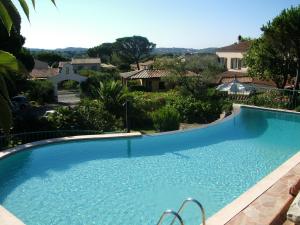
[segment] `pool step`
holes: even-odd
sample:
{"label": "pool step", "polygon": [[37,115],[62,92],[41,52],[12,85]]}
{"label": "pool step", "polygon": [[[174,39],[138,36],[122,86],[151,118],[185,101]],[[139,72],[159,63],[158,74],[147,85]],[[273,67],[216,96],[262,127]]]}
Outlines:
{"label": "pool step", "polygon": [[167,215],[173,215],[174,217],[170,225],[173,225],[176,220],[178,220],[180,223],[180,225],[184,225],[184,223],[182,217],[181,218],[180,214],[184,209],[188,202],[189,203],[194,203],[200,208],[201,212],[202,223],[199,225],[205,225],[206,215],[205,217],[205,212],[204,208],[200,202],[195,199],[191,198],[189,198],[184,201],[183,202],[181,206],[177,212],[172,210],[167,210],[164,212],[163,213],[158,222],[157,225],[161,225],[164,220],[165,219]]}

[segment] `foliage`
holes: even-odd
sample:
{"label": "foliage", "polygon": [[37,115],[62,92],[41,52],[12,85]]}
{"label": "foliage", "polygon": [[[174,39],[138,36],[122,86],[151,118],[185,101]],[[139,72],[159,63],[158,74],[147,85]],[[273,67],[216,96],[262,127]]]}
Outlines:
{"label": "foliage", "polygon": [[191,71],[200,74],[198,73],[203,73],[204,71],[208,72],[208,71],[213,73],[211,74],[206,74],[209,75],[214,75],[224,71],[224,67],[218,62],[218,57],[214,54],[197,54],[193,55],[189,55],[185,56],[185,64],[184,66],[185,70]]}
{"label": "foliage", "polygon": [[266,107],[273,108],[289,109],[294,108],[291,104],[291,102],[292,92],[288,91],[282,91],[274,89],[261,93],[257,93],[247,98],[237,99],[232,100],[236,103],[251,105]]}
{"label": "foliage", "polygon": [[221,106],[222,112],[223,112],[227,115],[231,114],[233,109],[233,105],[232,102],[231,102],[227,100],[228,101],[223,101],[222,104],[222,108]]}
{"label": "foliage", "polygon": [[[281,14],[276,17],[266,25],[262,27],[263,35],[259,40],[255,41],[248,54],[246,61],[250,68],[250,72],[254,77],[257,71],[259,78],[270,78],[278,85],[276,86],[283,88],[286,82],[288,75],[295,76],[296,71],[296,67],[300,68],[300,38],[299,40],[300,32],[300,6],[296,6],[282,11]],[[295,87],[298,87],[298,83],[299,79],[297,77]]]}
{"label": "foliage", "polygon": [[67,81],[62,81],[64,82],[59,83],[59,87],[57,88],[61,89],[60,88],[68,90],[72,90],[80,88],[79,87],[79,83],[75,81],[71,80],[65,80]]}
{"label": "foliage", "polygon": [[50,103],[54,102],[55,101],[54,90],[53,84],[50,81],[46,80],[33,80],[28,82],[28,89],[26,93],[30,101],[35,101],[39,103],[39,104]]}
{"label": "foliage", "polygon": [[88,56],[91,57],[100,57],[102,62],[105,63],[111,63],[112,61],[112,56],[114,51],[114,47],[113,43],[104,43],[100,45],[89,49],[87,51]]}
{"label": "foliage", "polygon": [[0,115],[1,113],[0,122],[0,128],[4,130],[4,132],[8,132],[12,124],[12,119],[11,104],[7,87],[4,77],[8,75],[9,73],[18,72],[20,67],[20,65],[16,59],[13,55],[7,52],[3,51],[0,50],[0,107]]}
{"label": "foliage", "polygon": [[127,90],[122,84],[120,81],[108,81],[106,82],[100,82],[99,86],[101,86],[99,88],[95,90],[97,95],[97,99],[99,99],[99,101],[103,103],[104,108],[110,112],[118,117],[121,117],[124,113],[124,105],[127,99]]}
{"label": "foliage", "polygon": [[88,70],[80,70],[80,75],[89,77],[88,78],[86,81],[81,83],[81,90],[82,94],[86,97],[93,98],[97,98],[98,94],[96,90],[100,88],[100,82],[105,82],[119,79],[119,77],[118,73],[114,72],[103,72]]}
{"label": "foliage", "polygon": [[57,109],[57,111],[49,116],[48,121],[57,129],[73,129],[107,131],[112,131],[121,130],[123,127],[122,121],[114,116],[106,110],[104,106],[100,101],[92,100],[86,100],[79,103],[81,104],[72,108],[68,107],[61,107]]}
{"label": "foliage", "polygon": [[131,124],[132,128],[141,128],[152,127],[153,125],[151,113],[166,105],[166,102],[168,98],[172,95],[173,95],[173,92],[160,93],[144,92],[136,91],[138,92],[133,92],[129,93],[129,97],[131,100],[131,102],[129,110],[129,117]]}
{"label": "foliage", "polygon": [[177,98],[171,103],[170,104],[179,112],[180,116],[182,122],[193,123],[208,123],[213,121],[219,118],[221,111],[222,104],[217,104],[222,102],[204,101],[198,100],[191,96],[183,97],[185,96],[181,96]]}
{"label": "foliage", "polygon": [[140,70],[139,63],[141,59],[141,58],[146,57],[150,54],[155,47],[156,46],[155,44],[150,42],[147,38],[139,36],[134,36],[130,37],[126,37],[117,39],[114,45],[115,47],[116,53],[122,58],[129,63],[136,63],[138,68]]}
{"label": "foliage", "polygon": [[177,110],[174,108],[168,105],[169,106],[164,106],[164,107],[154,112],[152,115],[154,126],[157,130],[162,131],[169,131],[176,130],[179,128],[180,120],[180,116]]}
{"label": "foliage", "polygon": [[300,106],[299,106],[295,108],[295,111],[300,112]]}
{"label": "foliage", "polygon": [[49,66],[54,67],[58,67],[58,63],[61,61],[69,61],[70,59],[65,57],[58,53],[49,51],[43,51],[35,53],[35,58],[41,61],[46,62],[47,62]]}
{"label": "foliage", "polygon": [[202,98],[206,93],[207,85],[216,79],[216,75],[223,72],[224,68],[218,63],[217,57],[210,54],[196,54],[198,55],[193,55],[177,58],[179,57],[163,57],[155,60],[154,68],[159,69],[164,69],[170,71],[170,75],[163,78],[163,80],[168,88],[177,88],[181,91],[183,95],[192,95],[197,98]]}
{"label": "foliage", "polygon": [[[19,63],[17,59],[12,55],[5,51],[0,51],[0,106],[1,112],[0,123],[0,127],[6,132],[8,132],[11,126],[12,122],[12,115],[10,106],[11,104],[9,99],[6,85],[4,81],[3,76],[11,72],[19,72]],[[6,28],[7,34],[11,34],[12,26],[18,33],[20,32],[21,18],[19,12],[14,3],[10,0],[6,0],[4,1],[0,1],[0,16],[1,24]],[[20,4],[22,8],[28,19],[29,17],[29,11],[28,6],[25,0],[19,0]],[[35,6],[35,2],[36,1],[32,0],[33,6]],[[55,0],[51,0],[53,4],[55,4]]]}
{"label": "foliage", "polygon": [[262,94],[254,95],[251,99],[254,105],[259,106],[261,106],[273,108],[289,108],[289,102],[290,104],[289,97],[275,90],[270,90]]}
{"label": "foliage", "polygon": [[249,68],[248,70],[248,74],[253,77],[257,77],[264,80],[271,80],[275,82],[278,88],[284,88],[287,82],[289,74],[291,73],[290,60],[282,56],[280,52],[275,48],[264,38],[259,38],[261,39],[254,40],[250,48],[244,58],[246,63]]}
{"label": "foliage", "polygon": [[224,101],[216,92],[209,90],[206,93],[207,97],[203,100],[199,100],[191,96],[183,96],[177,91],[170,91],[161,93],[143,92],[133,92],[129,94],[132,102],[129,112],[129,117],[133,128],[142,128],[149,127],[153,126],[152,113],[166,106],[167,105],[171,106],[177,110],[180,116],[180,121],[190,123],[206,123],[211,122],[219,118],[220,114],[221,114],[223,105],[227,104],[230,105],[230,103]]}

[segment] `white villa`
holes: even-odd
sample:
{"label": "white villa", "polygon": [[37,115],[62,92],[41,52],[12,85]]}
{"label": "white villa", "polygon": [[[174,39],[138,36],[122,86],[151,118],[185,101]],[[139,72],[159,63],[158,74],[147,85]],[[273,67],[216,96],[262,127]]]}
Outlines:
{"label": "white villa", "polygon": [[251,43],[250,41],[240,41],[231,45],[220,48],[216,51],[216,54],[219,58],[220,63],[224,65],[227,71],[219,75],[218,84],[234,82],[235,77],[238,82],[251,84],[256,87],[261,88],[272,88],[276,86],[274,82],[270,81],[259,80],[255,78],[250,77],[247,73],[247,67],[246,67],[243,59],[245,54],[249,48]]}
{"label": "white villa", "polygon": [[72,60],[68,62],[59,62],[59,71],[61,71],[61,70],[65,64],[71,64],[73,67],[75,73],[83,69],[92,70],[100,70],[101,66],[101,59],[99,58],[72,58]]}

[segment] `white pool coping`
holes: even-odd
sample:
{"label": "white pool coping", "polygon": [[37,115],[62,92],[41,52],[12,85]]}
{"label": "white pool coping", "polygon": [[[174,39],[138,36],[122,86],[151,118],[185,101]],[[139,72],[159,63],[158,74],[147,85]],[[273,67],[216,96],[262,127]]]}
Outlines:
{"label": "white pool coping", "polygon": [[24,223],[15,216],[8,211],[3,207],[0,204],[0,224],[3,225],[25,225]]}
{"label": "white pool coping", "polygon": [[16,147],[1,151],[0,152],[0,160],[6,157],[21,151],[31,148],[43,145],[48,145],[46,144],[65,142],[69,141],[84,140],[107,139],[120,138],[136,137],[140,137],[143,135],[139,132],[132,132],[130,133],[113,133],[109,134],[89,135],[76,136],[66,137],[56,138],[38,141],[21,145],[20,145]]}
{"label": "white pool coping", "polygon": [[[236,199],[227,205],[208,219],[205,225],[224,225],[227,223],[239,213],[265,192],[271,187],[282,177],[287,173],[300,162],[300,151],[288,160],[245,192]],[[81,140],[103,139],[118,138],[136,137],[140,137],[143,135],[139,132],[135,132],[131,133],[119,133],[113,134],[91,135],[58,138],[39,141],[26,144],[22,145],[0,152],[0,160],[6,157],[21,151],[29,149],[37,146],[68,141]],[[0,204],[0,225],[24,225],[24,223],[12,214],[2,206]],[[271,111],[287,112],[288,113],[300,114],[300,112],[297,112],[289,110],[276,109],[261,107],[237,104],[234,104],[234,113],[230,117],[234,116],[239,112],[241,107],[259,109]],[[217,121],[211,124],[215,125],[217,123],[222,121]],[[173,133],[171,132],[167,132],[164,134]],[[200,128],[193,128],[196,129],[202,129]],[[178,132],[184,132],[183,130]]]}

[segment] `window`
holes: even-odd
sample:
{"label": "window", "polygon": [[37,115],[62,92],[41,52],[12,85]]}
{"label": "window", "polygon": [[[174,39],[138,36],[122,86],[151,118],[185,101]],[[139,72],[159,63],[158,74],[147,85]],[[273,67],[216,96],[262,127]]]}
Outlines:
{"label": "window", "polygon": [[69,72],[70,74],[69,67],[66,67],[66,73],[68,76]]}
{"label": "window", "polygon": [[241,62],[241,67],[244,68],[246,67],[246,64],[244,59],[242,59]]}
{"label": "window", "polygon": [[227,70],[227,58],[222,58],[224,57],[220,58],[219,57],[219,61],[221,65],[223,65]]}
{"label": "window", "polygon": [[162,81],[160,81],[159,84],[159,88],[160,90],[164,90],[165,88],[165,83]]}
{"label": "window", "polygon": [[242,59],[238,58],[232,58],[231,61],[231,69],[240,70],[242,65]]}
{"label": "window", "polygon": [[153,90],[152,89],[152,81],[146,80],[146,89],[149,91]]}

